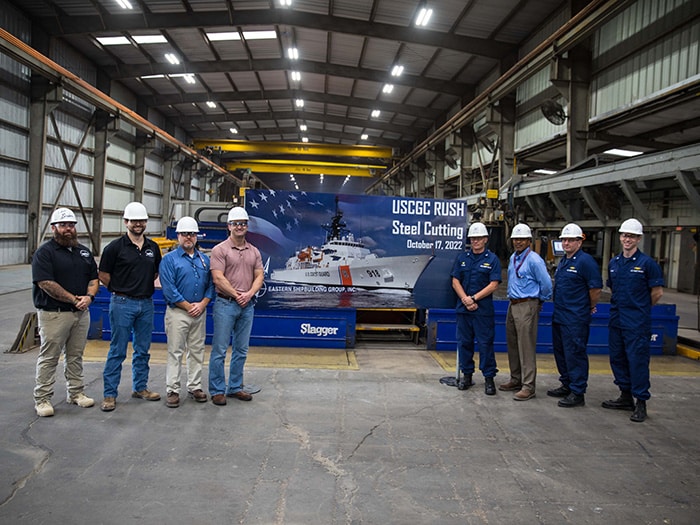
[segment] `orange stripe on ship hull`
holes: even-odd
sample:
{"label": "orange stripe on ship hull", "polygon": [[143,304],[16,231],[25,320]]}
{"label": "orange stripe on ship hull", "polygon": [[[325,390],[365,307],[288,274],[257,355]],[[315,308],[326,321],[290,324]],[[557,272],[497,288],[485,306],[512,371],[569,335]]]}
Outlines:
{"label": "orange stripe on ship hull", "polygon": [[348,265],[342,266],[342,264],[339,268],[339,273],[342,286],[352,286],[352,279],[350,269]]}

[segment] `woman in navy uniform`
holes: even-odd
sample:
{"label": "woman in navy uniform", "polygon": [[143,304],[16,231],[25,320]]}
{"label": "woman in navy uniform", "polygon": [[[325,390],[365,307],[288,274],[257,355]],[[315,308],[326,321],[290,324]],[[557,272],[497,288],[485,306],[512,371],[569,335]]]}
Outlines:
{"label": "woman in navy uniform", "polygon": [[472,378],[475,368],[474,358],[475,338],[479,349],[479,367],[485,378],[485,395],[495,395],[496,391],[493,377],[498,373],[494,350],[495,320],[494,308],[492,295],[501,281],[501,266],[498,257],[486,248],[488,240],[488,231],[483,223],[477,222],[470,226],[468,233],[471,245],[471,249],[458,255],[451,270],[452,286],[459,299],[456,308],[458,349],[458,361],[462,376],[458,384],[459,390],[467,390],[472,384]]}

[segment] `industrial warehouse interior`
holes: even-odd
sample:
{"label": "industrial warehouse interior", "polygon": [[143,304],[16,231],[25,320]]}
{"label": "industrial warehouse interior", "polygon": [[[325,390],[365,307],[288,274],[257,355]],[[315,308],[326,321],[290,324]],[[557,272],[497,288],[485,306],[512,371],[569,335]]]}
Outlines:
{"label": "industrial warehouse interior", "polygon": [[[0,218],[1,347],[0,520],[4,523],[419,523],[695,523],[699,507],[700,267],[697,248],[700,223],[700,3],[689,0],[366,0],[0,0]],[[258,294],[244,381],[254,400],[219,406],[184,398],[177,409],[166,407],[167,303],[157,280],[148,388],[164,397],[154,404],[131,396],[132,348],[125,360],[116,411],[101,411],[104,367],[112,339],[111,292],[104,284],[91,300],[88,338],[83,355],[85,392],[97,405],[84,408],[63,397],[63,362],[57,367],[52,417],[38,417],[33,401],[40,341],[31,262],[38,249],[52,239],[57,208],[72,211],[78,239],[99,261],[106,246],[126,236],[125,208],[136,201],[148,210],[146,233],[165,255],[178,247],[178,219],[192,216],[199,225],[194,237],[204,254],[228,237],[227,215],[233,207],[248,210],[247,239],[261,251],[265,281]],[[599,265],[604,285],[588,339],[590,374],[585,406],[562,410],[546,391],[561,385],[552,340],[552,300],[541,308],[537,346],[537,396],[522,404],[506,391],[484,395],[484,378],[477,368],[473,387],[460,391],[451,265],[469,246],[467,228],[477,222],[488,227],[488,247],[501,262],[503,280],[495,291],[497,385],[510,378],[505,329],[509,300],[507,271],[515,226],[528,225],[533,245],[552,277],[563,254],[559,237],[566,224],[580,225],[583,250]],[[600,407],[619,392],[608,356],[609,264],[622,249],[618,228],[631,217],[644,226],[639,248],[660,266],[664,283],[663,297],[652,311],[649,417],[642,425],[630,421],[629,412]],[[207,311],[205,378],[213,333],[211,305]]]}

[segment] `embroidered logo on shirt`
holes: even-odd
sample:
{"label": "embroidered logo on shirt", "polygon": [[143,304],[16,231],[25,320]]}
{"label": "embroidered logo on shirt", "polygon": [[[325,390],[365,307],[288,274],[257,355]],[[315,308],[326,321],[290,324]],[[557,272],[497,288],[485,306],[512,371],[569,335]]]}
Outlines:
{"label": "embroidered logo on shirt", "polygon": [[147,257],[153,258],[154,257],[154,253],[152,249],[149,248],[144,251],[144,255]]}
{"label": "embroidered logo on shirt", "polygon": [[90,252],[87,250],[80,250],[79,255],[84,258],[89,258],[90,256]]}

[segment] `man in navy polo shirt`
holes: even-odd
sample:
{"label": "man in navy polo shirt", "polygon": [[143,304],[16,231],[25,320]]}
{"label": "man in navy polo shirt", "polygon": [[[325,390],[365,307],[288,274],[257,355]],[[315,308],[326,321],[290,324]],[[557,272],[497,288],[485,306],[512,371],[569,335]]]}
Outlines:
{"label": "man in navy polo shirt", "polygon": [[67,384],[67,402],[84,408],[93,406],[95,401],[84,394],[83,373],[83,354],[90,322],[89,307],[98,290],[97,268],[93,255],[87,247],[78,243],[76,228],[77,221],[73,212],[66,208],[56,208],[50,220],[53,237],[37,250],[32,259],[33,301],[36,307],[41,345],[36,366],[36,385],[34,391],[35,409],[39,417],[54,416],[54,409],[50,401],[56,377],[56,371],[61,353],[64,353],[64,372]]}
{"label": "man in navy polo shirt", "polygon": [[125,235],[111,242],[104,248],[99,267],[99,278],[112,293],[109,310],[109,316],[112,333],[109,351],[103,372],[104,398],[101,407],[102,412],[115,410],[123,362],[126,357],[128,344],[133,332],[132,380],[133,388],[132,397],[155,401],[161,400],[159,394],[148,390],[147,386],[149,373],[150,347],[153,329],[154,309],[152,297],[161,259],[160,247],[144,235],[148,218],[145,206],[139,202],[131,202],[124,209],[124,221],[127,231]]}
{"label": "man in navy polo shirt", "polygon": [[591,318],[596,309],[602,287],[602,279],[599,266],[592,257],[581,249],[584,238],[583,232],[577,224],[571,223],[562,228],[560,237],[565,255],[561,260],[556,270],[554,279],[552,332],[553,352],[559,373],[561,385],[557,388],[548,390],[547,395],[553,397],[561,397],[558,406],[567,408],[585,405],[585,396],[589,371],[587,348]]}
{"label": "man in navy polo shirt", "polygon": [[608,268],[609,276],[607,284],[612,290],[609,324],[609,346],[610,362],[616,384],[620,390],[619,398],[602,402],[603,409],[634,410],[630,418],[632,422],[642,422],[647,418],[646,402],[650,397],[650,371],[651,307],[659,301],[663,294],[664,279],[661,269],[653,259],[639,250],[638,246],[643,236],[643,226],[638,220],[632,218],[623,222],[619,229],[622,252],[611,260]]}
{"label": "man in navy polo shirt", "polygon": [[459,299],[456,308],[457,319],[458,361],[462,376],[457,386],[459,390],[467,390],[472,384],[472,377],[475,369],[474,356],[474,341],[476,337],[479,351],[479,367],[485,379],[485,395],[496,395],[494,379],[498,371],[494,351],[495,315],[492,295],[501,281],[501,266],[498,257],[485,247],[488,241],[488,231],[483,223],[477,222],[470,226],[468,233],[471,245],[471,249],[458,255],[452,269],[452,286]]}

